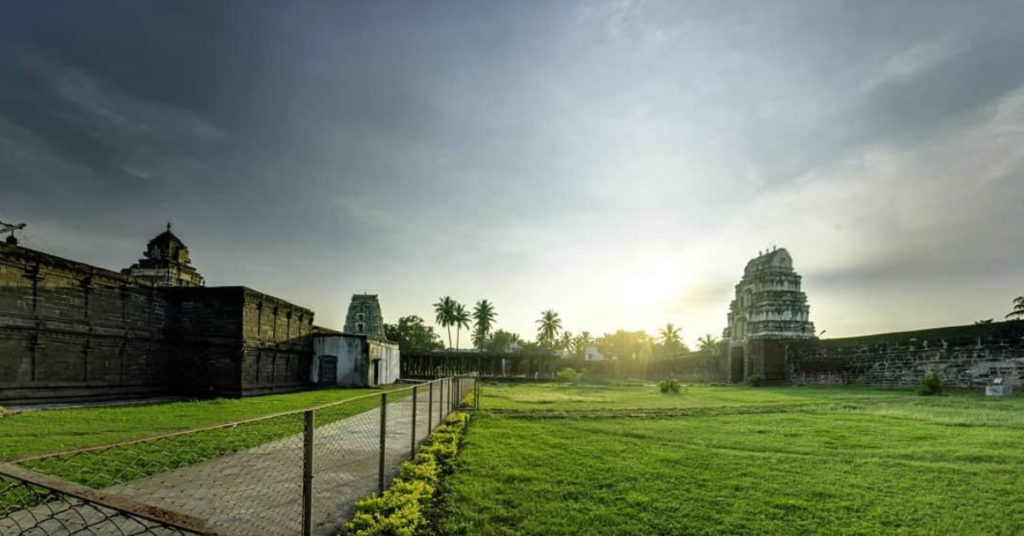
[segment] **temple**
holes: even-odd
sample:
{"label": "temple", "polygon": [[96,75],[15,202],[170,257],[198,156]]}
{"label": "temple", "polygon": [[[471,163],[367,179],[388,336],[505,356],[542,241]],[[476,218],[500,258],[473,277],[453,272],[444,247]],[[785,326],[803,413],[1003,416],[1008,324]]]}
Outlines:
{"label": "temple", "polygon": [[759,374],[770,380],[784,379],[786,351],[791,341],[815,339],[815,327],[809,320],[809,307],[806,295],[801,289],[801,276],[794,271],[792,257],[785,248],[772,248],[747,263],[743,276],[735,288],[735,297],[729,305],[728,326],[722,335],[729,345],[731,380],[737,382],[746,380],[750,375]]}
{"label": "temple", "polygon": [[378,294],[354,294],[349,305],[344,328],[345,333],[370,335],[382,339],[387,339],[384,330],[384,324]]}
{"label": "temple", "polygon": [[168,222],[166,231],[149,241],[143,258],[129,268],[123,269],[120,273],[163,287],[201,287],[206,285],[204,279],[192,265],[188,249],[180,239],[171,232],[171,226]]}

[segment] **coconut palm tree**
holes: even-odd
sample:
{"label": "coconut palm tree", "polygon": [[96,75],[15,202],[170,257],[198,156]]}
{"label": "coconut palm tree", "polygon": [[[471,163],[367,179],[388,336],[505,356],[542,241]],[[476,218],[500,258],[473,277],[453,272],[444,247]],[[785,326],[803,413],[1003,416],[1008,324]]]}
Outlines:
{"label": "coconut palm tree", "polygon": [[1014,308],[1011,312],[1006,315],[1006,318],[1014,317],[1018,320],[1024,319],[1024,296],[1019,296],[1013,299],[1013,304]]}
{"label": "coconut palm tree", "polygon": [[477,302],[473,311],[473,318],[475,322],[474,340],[474,344],[477,349],[483,350],[485,342],[490,334],[495,319],[497,315],[494,305],[486,299]]}
{"label": "coconut palm tree", "polygon": [[459,337],[462,329],[464,328],[468,330],[471,325],[471,317],[470,313],[463,304],[456,302],[454,312],[452,318],[452,323],[457,327],[456,344],[456,350],[460,347]]}
{"label": "coconut palm tree", "polygon": [[710,333],[708,333],[698,339],[699,346],[700,350],[707,350],[711,349],[718,343],[718,339]]}
{"label": "coconut palm tree", "polygon": [[594,341],[589,331],[583,331],[577,336],[576,336],[573,344],[574,348],[574,355],[580,356],[584,356],[587,347],[593,345]]}
{"label": "coconut palm tree", "polygon": [[562,322],[557,312],[550,310],[543,311],[540,319],[535,322],[539,324],[538,331],[537,340],[541,345],[549,348],[553,346],[558,335],[562,330]]}
{"label": "coconut palm tree", "polygon": [[567,330],[563,332],[561,337],[559,341],[559,345],[565,352],[567,356],[572,353],[574,345],[574,339],[572,333]]}
{"label": "coconut palm tree", "polygon": [[660,342],[667,353],[670,354],[677,352],[682,342],[680,336],[680,328],[676,327],[673,323],[668,323],[664,328],[659,329],[659,336]]}
{"label": "coconut palm tree", "polygon": [[449,296],[440,297],[439,301],[433,305],[436,315],[435,322],[443,328],[447,328],[449,343],[449,348],[452,348],[452,341],[450,328],[454,323],[454,315],[457,302]]}

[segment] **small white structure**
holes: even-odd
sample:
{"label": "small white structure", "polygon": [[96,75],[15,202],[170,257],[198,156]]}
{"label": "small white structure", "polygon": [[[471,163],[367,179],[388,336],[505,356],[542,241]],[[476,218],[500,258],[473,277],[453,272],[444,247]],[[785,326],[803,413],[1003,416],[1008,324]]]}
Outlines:
{"label": "small white structure", "polygon": [[323,386],[358,387],[373,387],[392,384],[398,380],[400,373],[400,351],[397,343],[364,334],[330,333],[316,333],[314,337],[314,357],[310,372],[312,383]]}
{"label": "small white structure", "polygon": [[586,346],[584,355],[585,361],[603,361],[607,358],[599,352],[596,346]]}
{"label": "small white structure", "polygon": [[1012,396],[1012,385],[1004,381],[1003,377],[998,377],[993,380],[991,384],[986,386],[986,396]]}

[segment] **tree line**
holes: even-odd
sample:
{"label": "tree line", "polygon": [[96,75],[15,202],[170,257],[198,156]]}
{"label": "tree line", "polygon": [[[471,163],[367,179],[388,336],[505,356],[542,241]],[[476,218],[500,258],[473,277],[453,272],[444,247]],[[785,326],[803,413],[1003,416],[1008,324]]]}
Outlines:
{"label": "tree line", "polygon": [[[385,331],[388,338],[397,342],[403,352],[424,352],[461,347],[461,332],[466,331],[470,334],[474,350],[500,353],[520,350],[528,352],[544,351],[558,354],[567,359],[584,361],[588,347],[594,349],[606,359],[646,359],[682,355],[692,351],[683,340],[681,327],[669,322],[653,336],[642,330],[636,331],[619,330],[595,338],[588,330],[575,334],[565,329],[560,314],[551,309],[543,310],[536,322],[537,327],[534,341],[526,340],[518,334],[495,328],[498,315],[494,304],[486,299],[478,300],[472,309],[449,296],[442,296],[433,305],[435,315],[434,322],[446,334],[447,343],[423,318],[413,315],[399,318],[396,324],[385,324]],[[698,338],[699,351],[714,349],[720,341],[710,333]]]}

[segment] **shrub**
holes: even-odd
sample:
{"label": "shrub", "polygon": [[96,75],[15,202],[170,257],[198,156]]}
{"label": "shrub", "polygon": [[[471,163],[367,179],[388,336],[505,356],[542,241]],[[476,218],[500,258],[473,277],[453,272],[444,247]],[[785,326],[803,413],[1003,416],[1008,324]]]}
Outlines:
{"label": "shrub", "polygon": [[415,463],[403,462],[395,479],[382,494],[374,494],[356,503],[356,512],[353,518],[346,526],[346,533],[361,536],[412,536],[426,524],[427,519],[423,512],[429,505],[439,484],[440,477],[452,470],[459,444],[470,414],[460,412],[451,415],[428,437],[416,457]]}
{"label": "shrub", "polygon": [[661,393],[679,393],[681,385],[679,381],[674,378],[669,378],[661,380],[658,384],[658,387]]}
{"label": "shrub", "polygon": [[937,370],[928,370],[920,382],[917,388],[917,394],[923,396],[932,396],[941,394],[944,388],[943,382],[941,377]]}
{"label": "shrub", "polygon": [[761,387],[765,385],[765,380],[762,374],[754,374],[747,377],[747,384],[753,387]]}
{"label": "shrub", "polygon": [[867,380],[865,376],[863,375],[859,375],[854,382],[854,387],[861,388],[867,387]]}
{"label": "shrub", "polygon": [[573,383],[575,380],[576,372],[573,368],[569,367],[565,367],[558,372],[557,377],[557,381],[564,383]]}

